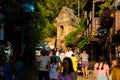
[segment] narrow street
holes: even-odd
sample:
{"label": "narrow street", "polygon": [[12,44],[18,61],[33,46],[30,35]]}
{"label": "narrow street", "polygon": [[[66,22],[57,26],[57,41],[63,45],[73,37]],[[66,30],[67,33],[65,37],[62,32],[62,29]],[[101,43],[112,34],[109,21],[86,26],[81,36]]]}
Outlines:
{"label": "narrow street", "polygon": [[[98,79],[102,77],[102,79],[107,76],[109,78],[108,74],[112,74],[110,77],[113,80],[120,80],[120,0],[0,0],[0,80],[42,80],[57,79],[62,80],[74,78],[71,74],[73,72],[76,80],[94,80]],[[87,76],[89,77],[84,77],[83,75]],[[59,70],[60,76],[58,73]],[[95,78],[92,77],[95,76]],[[77,75],[77,79],[76,78]]]}

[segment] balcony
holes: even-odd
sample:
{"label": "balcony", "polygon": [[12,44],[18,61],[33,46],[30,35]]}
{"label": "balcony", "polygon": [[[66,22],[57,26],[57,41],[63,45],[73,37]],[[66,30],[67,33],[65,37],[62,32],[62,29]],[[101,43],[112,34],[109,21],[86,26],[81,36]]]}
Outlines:
{"label": "balcony", "polygon": [[100,26],[100,18],[98,17],[94,17],[96,18],[93,18],[92,30],[89,36],[88,37],[88,41],[87,39],[88,43],[91,42],[98,42],[100,39],[96,37],[98,35],[98,31],[97,31]]}

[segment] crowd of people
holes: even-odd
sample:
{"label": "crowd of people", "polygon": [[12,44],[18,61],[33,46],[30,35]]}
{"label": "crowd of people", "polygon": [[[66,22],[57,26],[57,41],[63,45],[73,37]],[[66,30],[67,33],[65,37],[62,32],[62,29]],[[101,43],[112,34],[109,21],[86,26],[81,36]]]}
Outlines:
{"label": "crowd of people", "polygon": [[[34,49],[30,48],[25,48],[24,53],[22,54],[19,53],[14,51],[14,52],[9,63],[7,61],[6,63],[6,58],[4,54],[0,55],[0,80],[77,80],[78,70],[78,63],[82,64],[81,65],[81,68],[83,75],[84,78],[88,78],[89,74],[89,59],[91,55],[88,54],[86,49],[81,52],[78,51],[80,50],[75,49],[74,51],[72,48],[68,47],[64,51],[62,48],[58,50],[57,48],[46,50],[47,49],[42,49],[41,54],[39,57],[36,57],[36,54]],[[120,80],[120,71],[119,58],[113,58],[110,65],[107,63],[104,55],[99,55],[93,67],[92,74],[92,79],[90,80]]]}

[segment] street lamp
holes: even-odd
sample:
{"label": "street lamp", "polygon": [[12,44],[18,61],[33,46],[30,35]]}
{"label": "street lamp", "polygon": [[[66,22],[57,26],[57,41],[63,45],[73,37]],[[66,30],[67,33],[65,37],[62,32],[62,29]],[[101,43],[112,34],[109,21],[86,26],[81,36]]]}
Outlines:
{"label": "street lamp", "polygon": [[[78,20],[80,17],[80,0],[78,0]],[[78,22],[78,26],[79,28],[79,23],[81,22]]]}

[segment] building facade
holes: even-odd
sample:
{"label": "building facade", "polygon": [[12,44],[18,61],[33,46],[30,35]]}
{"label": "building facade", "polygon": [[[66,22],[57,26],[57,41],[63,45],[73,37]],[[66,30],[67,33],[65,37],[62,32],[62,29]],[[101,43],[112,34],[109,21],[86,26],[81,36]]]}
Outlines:
{"label": "building facade", "polygon": [[78,23],[78,19],[74,14],[73,10],[65,6],[64,6],[56,19],[55,25],[57,28],[57,44],[56,45],[59,49],[61,47],[65,48],[66,47],[65,44],[65,37],[71,32],[77,29]]}
{"label": "building facade", "polygon": [[[113,0],[113,1],[109,7],[109,9],[106,8],[106,12],[108,10],[107,14],[109,15],[107,16],[109,20],[109,22],[102,22],[101,16],[103,17],[105,16],[99,15],[97,14],[100,9],[98,6],[105,3],[105,0],[87,0],[85,5],[84,8],[84,16],[87,20],[87,30],[86,28],[87,42],[89,46],[90,44],[90,49],[91,53],[95,51],[95,54],[98,53],[96,54],[100,53],[98,54],[103,54],[111,60],[113,56],[117,56],[119,55],[118,52],[119,52],[118,47],[119,47],[118,44],[119,43],[113,43],[113,37],[120,29],[119,24],[118,20],[119,22],[119,10],[116,10],[115,6],[116,7],[117,7],[119,3],[119,0],[115,0],[115,1]],[[100,48],[98,50],[97,50],[98,49],[96,47]],[[111,9],[113,8],[114,10]],[[97,52],[96,53],[96,49],[97,51]],[[115,45],[117,44],[117,46]],[[104,12],[103,13],[104,15]]]}

